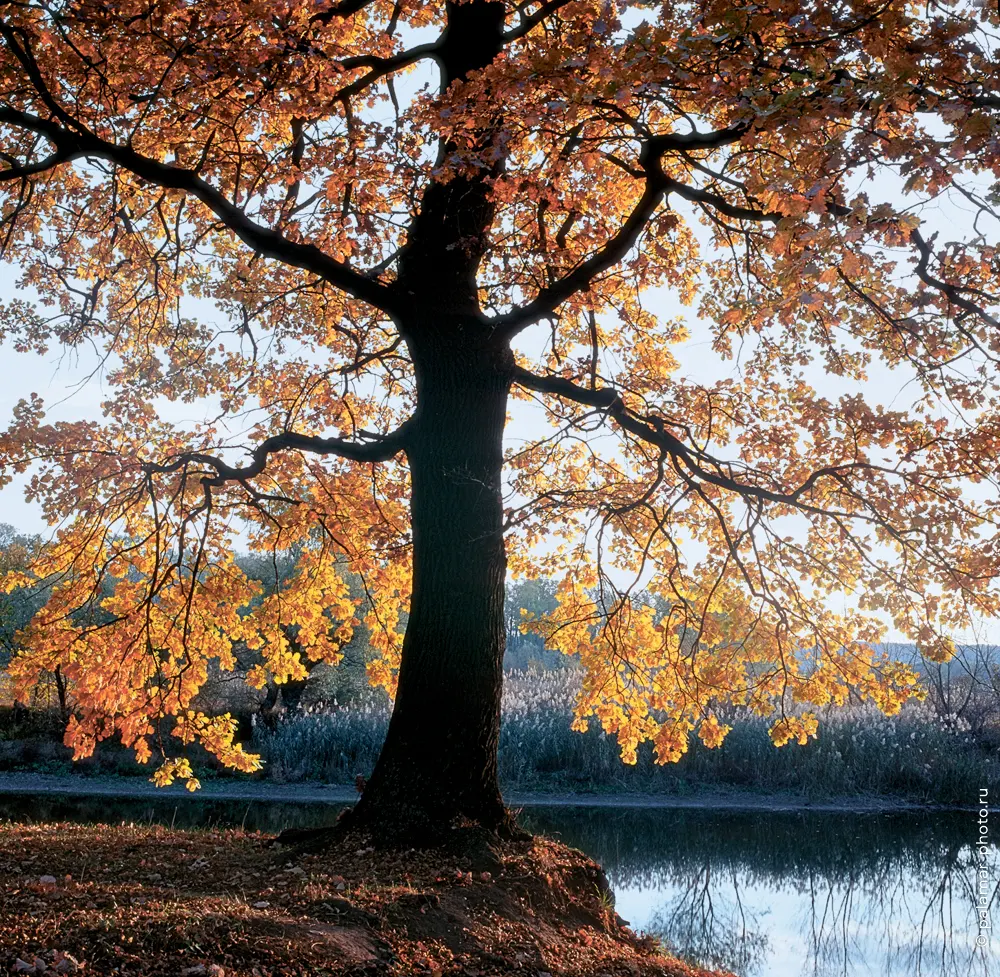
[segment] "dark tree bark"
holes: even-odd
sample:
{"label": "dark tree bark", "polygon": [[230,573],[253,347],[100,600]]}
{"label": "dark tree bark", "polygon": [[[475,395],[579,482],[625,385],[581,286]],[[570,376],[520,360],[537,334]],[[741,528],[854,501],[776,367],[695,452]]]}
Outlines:
{"label": "dark tree bark", "polygon": [[[350,821],[393,834],[435,831],[460,816],[493,830],[509,825],[496,777],[504,646],[504,605],[506,562],[503,537],[502,440],[514,363],[508,343],[494,337],[478,303],[477,273],[494,213],[490,185],[504,165],[499,153],[493,169],[429,184],[399,262],[395,288],[402,307],[411,309],[398,323],[414,364],[418,399],[406,451],[412,479],[413,586],[394,709],[382,752]],[[448,25],[439,54],[443,86],[489,65],[501,49],[505,5],[494,2],[448,4]],[[488,129],[476,134],[480,147],[491,145],[496,132]],[[459,148],[447,142],[440,147],[441,160]]]}
{"label": "dark tree bark", "polygon": [[[272,731],[276,730],[283,717],[293,717],[297,713],[301,699],[306,687],[308,679],[292,679],[280,685],[272,681],[269,685],[263,701],[258,709],[258,713],[265,726]],[[314,663],[304,659],[305,666],[310,670]]]}
{"label": "dark tree bark", "polygon": [[413,587],[394,710],[381,754],[351,821],[394,833],[433,830],[462,815],[494,830],[508,823],[497,780],[504,627],[505,558],[501,486],[502,438],[514,360],[508,348],[472,350],[450,341],[447,332],[432,343],[410,343],[417,371],[419,425],[407,452],[412,478]]}
{"label": "dark tree bark", "polygon": [[69,711],[66,682],[59,665],[54,668],[54,676],[58,699],[60,717],[65,722],[69,717]]}

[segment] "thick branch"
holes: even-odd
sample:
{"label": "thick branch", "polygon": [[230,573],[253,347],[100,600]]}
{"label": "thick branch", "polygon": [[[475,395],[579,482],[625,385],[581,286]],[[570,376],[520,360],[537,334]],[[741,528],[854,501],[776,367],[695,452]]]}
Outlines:
{"label": "thick branch", "polygon": [[978,316],[995,328],[1000,327],[1000,321],[985,311],[982,307],[963,296],[962,291],[959,287],[941,280],[932,275],[929,270],[929,263],[931,255],[931,247],[924,239],[917,229],[910,231],[910,239],[921,254],[915,270],[917,275],[924,283],[945,295],[951,303],[961,309],[968,314]]}
{"label": "thick branch", "polygon": [[749,129],[749,123],[740,123],[721,130],[709,133],[668,134],[653,136],[644,143],[639,160],[645,183],[641,196],[621,228],[597,251],[562,278],[541,290],[531,302],[517,310],[491,320],[494,330],[509,336],[553,312],[561,304],[579,292],[586,291],[597,276],[620,262],[634,246],[642,231],[664,198],[671,193],[712,207],[729,217],[765,222],[777,222],[782,215],[732,205],[722,197],[681,183],[667,176],[662,169],[662,156],[669,151],[716,148],[739,140]]}
{"label": "thick branch", "polygon": [[669,133],[654,135],[647,142],[647,151],[652,158],[660,159],[664,153],[673,150],[714,149],[737,142],[751,129],[750,122],[739,122],[722,129],[706,133],[695,131],[688,133]]}
{"label": "thick branch", "polygon": [[324,438],[291,432],[287,432],[267,438],[252,451],[250,464],[243,466],[232,466],[215,456],[200,452],[185,452],[170,462],[162,464],[147,462],[142,467],[147,474],[166,474],[178,471],[191,463],[211,467],[216,473],[215,477],[202,481],[211,486],[218,486],[231,481],[244,483],[264,473],[269,455],[288,450],[301,451],[324,455],[332,454],[352,461],[374,463],[388,461],[404,449],[411,423],[406,422],[394,432],[362,442],[357,442],[339,438]]}
{"label": "thick branch", "polygon": [[441,52],[441,42],[437,41],[423,44],[389,57],[363,57],[346,59],[338,64],[346,71],[361,67],[371,68],[365,75],[350,83],[336,93],[337,98],[342,99],[354,97],[382,78],[426,58],[439,59]]}
{"label": "thick branch", "polygon": [[184,191],[199,199],[241,240],[260,254],[311,272],[331,284],[366,302],[391,314],[393,302],[391,289],[332,258],[315,246],[290,240],[279,233],[256,223],[214,187],[192,170],[159,162],[143,155],[126,146],[117,145],[88,132],[71,131],[50,120],[8,107],[0,107],[0,123],[37,133],[44,136],[57,147],[57,154],[69,158],[90,157],[103,159],[122,167],[145,181],[164,188]]}
{"label": "thick branch", "polygon": [[351,16],[373,3],[375,0],[341,0],[328,9],[314,15],[310,19],[310,23],[317,23],[326,25],[336,18]]}
{"label": "thick branch", "polygon": [[14,165],[0,170],[0,181],[23,179],[42,174],[51,170],[62,164],[82,157],[84,154],[80,153],[76,154],[57,151],[37,162],[20,165]]}
{"label": "thick branch", "polygon": [[[600,410],[632,435],[664,451],[700,480],[740,495],[771,503],[792,505],[807,511],[820,512],[818,508],[802,500],[822,476],[836,477],[848,471],[873,467],[860,462],[826,467],[812,472],[805,481],[791,492],[777,492],[736,479],[722,472],[723,464],[686,444],[666,429],[659,418],[642,418],[630,411],[619,393],[610,388],[594,389],[584,388],[565,378],[557,376],[539,376],[521,367],[516,367],[513,380],[520,386],[545,394],[552,395]],[[713,466],[715,470],[707,468],[706,464]]]}
{"label": "thick branch", "polygon": [[635,244],[641,232],[665,197],[664,188],[647,179],[643,193],[628,218],[615,235],[599,250],[560,279],[540,290],[533,300],[519,309],[493,319],[490,323],[494,331],[511,336],[536,321],[553,313],[557,307],[577,293],[586,290],[597,276],[620,262]]}
{"label": "thick branch", "polygon": [[666,188],[666,193],[674,193],[686,200],[706,205],[726,216],[736,219],[753,221],[763,223],[777,223],[785,216],[778,212],[770,212],[748,207],[732,204],[719,195],[669,178],[665,178]]}
{"label": "thick branch", "polygon": [[536,26],[541,23],[552,14],[568,4],[571,0],[545,0],[535,12],[521,19],[517,26],[504,33],[503,38],[504,43],[508,44],[525,36]]}

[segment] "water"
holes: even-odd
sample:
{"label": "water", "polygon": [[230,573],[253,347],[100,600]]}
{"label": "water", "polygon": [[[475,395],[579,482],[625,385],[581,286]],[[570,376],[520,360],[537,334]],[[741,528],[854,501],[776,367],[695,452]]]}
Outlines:
{"label": "water", "polygon": [[[616,893],[618,912],[637,929],[657,935],[688,961],[747,977],[1000,977],[1000,935],[977,949],[978,921],[975,907],[978,861],[971,843],[979,832],[976,813],[845,814],[821,812],[782,813],[673,809],[529,807],[521,817],[528,828],[558,837],[588,853],[603,864]],[[0,816],[20,820],[134,821],[173,824],[178,827],[237,826],[268,831],[333,822],[341,805],[175,799],[117,800],[109,797],[33,796],[0,798]],[[990,853],[986,884],[991,912],[996,905],[1000,866]]]}
{"label": "water", "polygon": [[[1000,977],[1000,937],[977,949],[976,862],[972,841],[979,836],[976,813],[912,813],[877,814],[730,812],[698,810],[553,810],[532,812],[532,825],[586,851],[604,865],[617,895],[617,910],[637,928],[659,935],[682,957],[705,966],[728,969],[744,977],[967,977]],[[988,896],[991,908],[997,904],[998,862],[988,857]]]}

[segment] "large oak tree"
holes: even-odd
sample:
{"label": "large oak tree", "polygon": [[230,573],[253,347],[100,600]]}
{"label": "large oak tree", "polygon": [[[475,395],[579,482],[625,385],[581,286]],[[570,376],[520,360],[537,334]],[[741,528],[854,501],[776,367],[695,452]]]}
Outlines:
{"label": "large oak tree", "polygon": [[[23,402],[0,444],[4,474],[30,472],[30,491],[57,529],[34,568],[51,593],[12,668],[23,687],[59,664],[76,704],[66,738],[80,756],[114,733],[145,759],[160,752],[159,781],[192,776],[181,746],[197,740],[242,770],[257,763],[233,742],[232,722],[191,707],[211,660],[232,668],[234,641],[263,651],[249,681],[303,677],[303,657],[335,662],[357,612],[338,567],[364,580],[366,621],[380,655],[369,676],[396,694],[387,741],[355,815],[366,823],[441,822],[461,814],[493,827],[506,823],[496,775],[506,575],[559,575],[559,609],[533,626],[585,667],[577,724],[594,717],[618,737],[626,761],[648,740],[662,762],[679,757],[694,734],[713,747],[725,736],[720,703],[773,715],[776,744],[815,734],[815,707],[862,695],[891,712],[918,689],[914,673],[873,650],[889,621],[939,659],[965,617],[997,612],[998,279],[997,224],[1000,124],[997,13],[992,4],[887,0],[768,0],[758,3],[609,0],[2,0],[0,17],[0,246],[30,292],[4,301],[0,323],[8,345],[40,353],[58,345],[96,350],[108,392],[102,419],[46,423],[40,399]],[[262,553],[303,547],[296,576],[263,597],[232,559],[244,542]],[[698,382],[680,366],[692,339],[709,344],[725,369],[716,382]],[[545,414],[504,446],[512,397]],[[170,401],[204,405],[205,422],[180,424]],[[154,740],[155,718],[175,716],[175,746]]]}

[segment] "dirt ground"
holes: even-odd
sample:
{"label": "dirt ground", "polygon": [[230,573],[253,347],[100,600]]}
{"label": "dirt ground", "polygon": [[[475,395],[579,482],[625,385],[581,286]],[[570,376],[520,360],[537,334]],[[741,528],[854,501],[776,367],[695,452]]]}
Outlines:
{"label": "dirt ground", "polygon": [[637,937],[618,920],[603,872],[583,853],[546,839],[497,842],[473,828],[457,828],[446,846],[429,850],[375,850],[364,835],[346,835],[329,848],[310,852],[274,845],[266,835],[236,830],[179,831],[153,825],[89,826],[61,824],[0,825],[0,968],[26,974],[82,973],[152,977],[276,977],[280,975],[529,975],[533,977],[708,977],[707,973],[665,956],[655,940]]}

